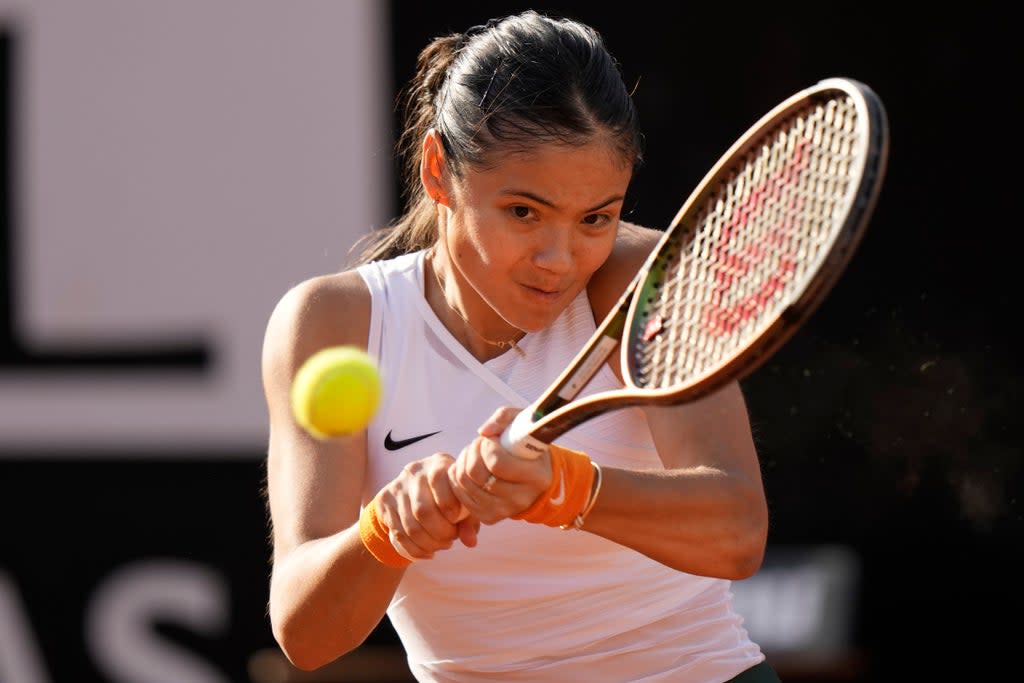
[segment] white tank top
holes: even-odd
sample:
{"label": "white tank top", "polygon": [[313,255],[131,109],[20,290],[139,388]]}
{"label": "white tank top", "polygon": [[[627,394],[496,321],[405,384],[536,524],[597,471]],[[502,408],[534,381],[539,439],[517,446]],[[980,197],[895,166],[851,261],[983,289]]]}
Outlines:
{"label": "white tank top", "polygon": [[[722,683],[765,658],[732,608],[731,582],[678,572],[628,548],[588,533],[508,520],[481,528],[477,548],[456,545],[408,568],[387,612],[408,656],[410,668],[418,680],[461,683],[493,680]],[[365,504],[409,462],[443,451],[455,455],[473,439],[480,424],[502,405],[524,407],[545,390],[583,346],[597,327],[584,291],[548,329],[526,335],[519,343],[526,357],[510,351],[485,363],[478,362],[444,327],[424,298],[424,251],[359,266],[373,298],[368,349],[382,367],[383,395],[380,409],[368,429],[368,473],[363,495]],[[602,415],[578,426],[558,439],[559,444],[588,453],[598,464],[627,468],[662,468],[640,409],[629,408]],[[611,369],[604,365],[585,394],[621,386]],[[430,435],[403,447],[402,441]],[[638,500],[637,514],[643,515],[643,502]]]}

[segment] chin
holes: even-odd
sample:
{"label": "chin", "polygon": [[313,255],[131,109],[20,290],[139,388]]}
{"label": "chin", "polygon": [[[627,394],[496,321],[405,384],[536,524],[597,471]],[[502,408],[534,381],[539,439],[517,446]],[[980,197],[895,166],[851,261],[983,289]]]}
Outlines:
{"label": "chin", "polygon": [[552,325],[559,315],[564,311],[564,307],[559,307],[557,311],[550,312],[546,314],[527,317],[521,316],[517,319],[507,319],[513,326],[527,333],[536,333]]}

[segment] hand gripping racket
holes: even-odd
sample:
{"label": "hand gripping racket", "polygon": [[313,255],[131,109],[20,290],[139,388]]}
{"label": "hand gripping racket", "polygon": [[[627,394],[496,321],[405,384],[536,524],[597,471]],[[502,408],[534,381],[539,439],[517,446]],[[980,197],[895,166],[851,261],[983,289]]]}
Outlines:
{"label": "hand gripping racket", "polygon": [[[538,457],[552,441],[579,423],[615,409],[642,404],[674,404],[694,400],[754,371],[810,317],[835,283],[857,247],[874,208],[885,173],[888,154],[888,121],[880,98],[866,85],[847,78],[830,78],[793,95],[768,112],[732,145],[691,194],[618,302],[574,360],[539,399],[520,412],[502,436],[503,447],[523,457]],[[618,345],[625,387],[575,399]]]}

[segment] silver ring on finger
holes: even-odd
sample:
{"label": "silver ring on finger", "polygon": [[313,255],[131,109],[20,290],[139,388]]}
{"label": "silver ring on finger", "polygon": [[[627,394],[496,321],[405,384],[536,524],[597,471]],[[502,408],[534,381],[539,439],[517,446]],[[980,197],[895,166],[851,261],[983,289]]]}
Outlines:
{"label": "silver ring on finger", "polygon": [[481,488],[487,493],[491,493],[494,486],[497,480],[494,474],[490,474],[488,478]]}

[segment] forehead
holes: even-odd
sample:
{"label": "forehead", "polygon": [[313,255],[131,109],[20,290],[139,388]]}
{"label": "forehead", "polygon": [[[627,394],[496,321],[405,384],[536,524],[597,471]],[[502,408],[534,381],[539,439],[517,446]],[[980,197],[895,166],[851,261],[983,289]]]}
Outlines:
{"label": "forehead", "polygon": [[519,139],[508,141],[497,140],[488,135],[489,142],[482,147],[480,157],[474,162],[470,162],[477,170],[485,170],[512,161],[534,161],[554,155],[564,155],[577,151],[587,154],[608,156],[607,162],[632,169],[635,159],[633,152],[624,148],[619,140],[607,133],[597,133],[549,140],[540,135],[532,139]]}
{"label": "forehead", "polygon": [[550,193],[572,190],[576,193],[593,193],[604,195],[616,192],[622,193],[632,176],[633,168],[632,162],[624,156],[620,148],[606,142],[595,141],[572,145],[562,143],[539,143],[528,149],[501,150],[491,151],[484,164],[472,165],[463,176],[464,183],[482,190],[501,191],[511,188]]}

